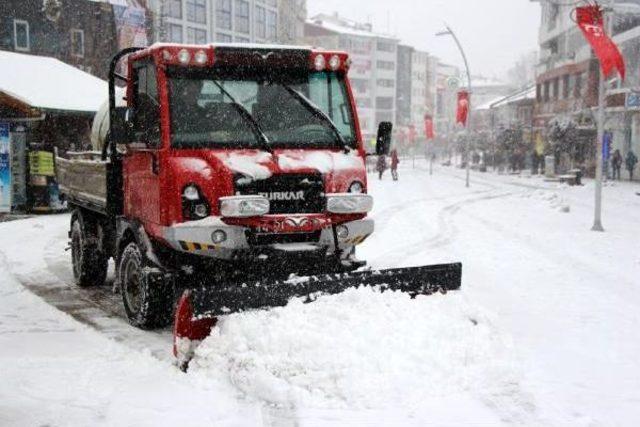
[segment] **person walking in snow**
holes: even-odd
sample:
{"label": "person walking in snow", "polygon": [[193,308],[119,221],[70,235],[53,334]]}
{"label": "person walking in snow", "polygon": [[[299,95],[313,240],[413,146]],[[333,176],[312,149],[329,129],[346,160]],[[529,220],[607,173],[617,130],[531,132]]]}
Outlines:
{"label": "person walking in snow", "polygon": [[396,149],[391,150],[391,173],[394,181],[398,181],[398,165],[400,161],[399,162],[398,154]]}
{"label": "person walking in snow", "polygon": [[634,154],[632,150],[630,150],[627,155],[626,158],[626,163],[627,169],[629,172],[631,182],[633,179],[633,175],[634,169],[638,161],[638,157]]}
{"label": "person walking in snow", "polygon": [[379,174],[379,179],[381,180],[384,173],[387,167],[386,162],[386,156],[381,154],[378,158],[376,169]]}
{"label": "person walking in snow", "polygon": [[616,180],[616,175],[618,180],[622,179],[621,178],[621,168],[623,161],[622,155],[618,149],[616,149],[612,157],[611,164],[612,162],[613,176],[613,180]]}

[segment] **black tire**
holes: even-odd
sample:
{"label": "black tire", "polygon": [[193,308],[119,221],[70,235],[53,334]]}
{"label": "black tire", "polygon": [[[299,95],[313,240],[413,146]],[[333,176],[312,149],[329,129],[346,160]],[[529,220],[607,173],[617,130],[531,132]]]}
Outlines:
{"label": "black tire", "polygon": [[100,249],[96,224],[77,215],[73,219],[71,225],[71,249],[73,273],[75,284],[81,287],[100,286],[104,285],[107,276],[108,258]]}
{"label": "black tire", "polygon": [[155,273],[144,256],[136,243],[132,242],[127,245],[120,256],[120,263],[118,267],[118,282],[128,320],[132,325],[142,329],[152,329],[165,327],[170,323],[173,309],[174,299],[173,287],[164,282],[161,274]]}

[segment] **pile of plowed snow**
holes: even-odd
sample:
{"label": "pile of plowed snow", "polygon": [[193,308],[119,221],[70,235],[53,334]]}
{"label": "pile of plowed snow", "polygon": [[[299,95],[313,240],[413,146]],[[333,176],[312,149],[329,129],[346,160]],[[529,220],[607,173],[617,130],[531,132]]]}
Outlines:
{"label": "pile of plowed snow", "polygon": [[208,380],[228,381],[250,398],[257,398],[279,406],[329,408],[418,408],[429,398],[465,394],[479,390],[483,396],[502,395],[515,383],[514,357],[509,342],[500,335],[489,316],[468,304],[462,294],[452,293],[412,299],[405,293],[379,293],[370,288],[351,289],[339,295],[322,297],[312,304],[304,304],[296,299],[286,307],[231,315],[223,319],[199,348],[189,371]]}

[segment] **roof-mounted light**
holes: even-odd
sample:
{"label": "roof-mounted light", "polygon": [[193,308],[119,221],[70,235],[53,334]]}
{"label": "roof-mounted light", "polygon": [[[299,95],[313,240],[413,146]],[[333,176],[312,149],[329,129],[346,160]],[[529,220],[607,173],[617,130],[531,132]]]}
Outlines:
{"label": "roof-mounted light", "polygon": [[326,60],[324,56],[325,55],[319,54],[315,56],[314,61],[314,66],[317,71],[321,71],[325,69],[326,65]]}
{"label": "roof-mounted light", "polygon": [[339,69],[341,65],[341,60],[339,56],[337,55],[332,55],[329,61],[329,68],[334,71]]}
{"label": "roof-mounted light", "polygon": [[206,52],[202,50],[198,50],[200,51],[197,51],[194,57],[196,64],[200,65],[204,65],[207,61],[208,57]]}
{"label": "roof-mounted light", "polygon": [[190,52],[186,49],[181,49],[178,53],[178,59],[180,63],[184,64],[188,64],[191,60],[191,56]]}

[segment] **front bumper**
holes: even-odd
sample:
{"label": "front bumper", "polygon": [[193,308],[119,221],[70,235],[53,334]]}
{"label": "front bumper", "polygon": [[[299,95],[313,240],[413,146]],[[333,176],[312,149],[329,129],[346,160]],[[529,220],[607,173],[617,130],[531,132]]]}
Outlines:
{"label": "front bumper", "polygon": [[[323,251],[327,254],[335,253],[335,243],[332,225],[327,225],[312,232],[296,233],[287,232],[275,233],[260,233],[253,229],[248,227],[224,224],[219,218],[211,217],[201,222],[186,223],[164,228],[163,233],[164,239],[177,251],[217,259],[229,260],[238,258],[250,253],[262,250],[277,251],[288,253],[317,252]],[[347,227],[348,233],[347,237],[338,238],[338,245],[341,250],[346,252],[365,241],[374,232],[374,221],[370,219],[362,219],[339,224]],[[220,243],[214,243],[212,236],[218,230],[223,231],[227,236],[226,240]],[[296,218],[301,224],[305,216],[301,216]]]}

